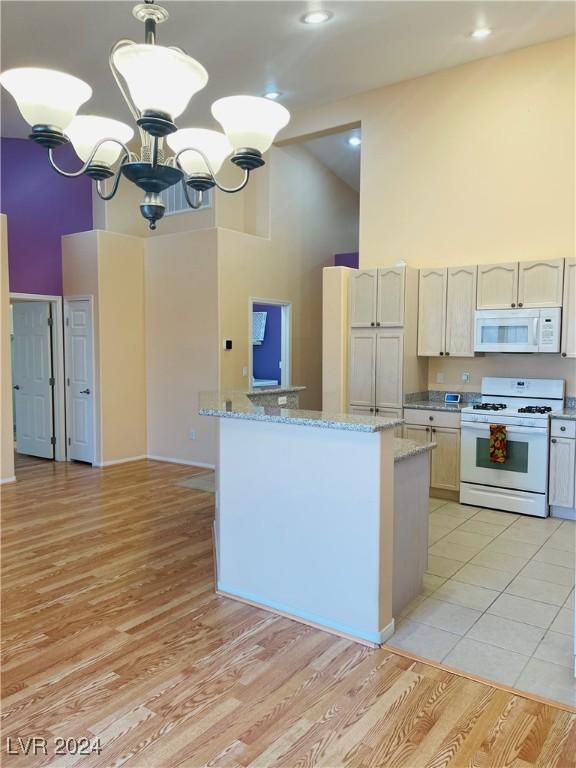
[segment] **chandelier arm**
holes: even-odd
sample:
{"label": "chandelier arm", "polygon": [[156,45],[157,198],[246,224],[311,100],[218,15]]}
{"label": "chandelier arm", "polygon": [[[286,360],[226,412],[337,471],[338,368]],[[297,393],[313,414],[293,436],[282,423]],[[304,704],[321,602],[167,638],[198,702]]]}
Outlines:
{"label": "chandelier arm", "polygon": [[185,152],[193,151],[201,156],[216,187],[220,190],[227,193],[233,193],[241,191],[248,183],[250,175],[250,170],[248,169],[244,171],[244,177],[241,183],[235,187],[229,188],[224,186],[219,183],[208,159],[202,151],[194,147],[186,147],[178,152],[174,157],[174,161],[178,168],[186,174],[185,170],[180,163],[179,157]]}
{"label": "chandelier arm", "polygon": [[190,199],[188,186],[186,184],[184,179],[182,179],[182,185],[187,204],[193,209],[196,210],[200,209],[203,201],[203,192],[198,190],[196,198],[197,202],[194,202]]}
{"label": "chandelier arm", "polygon": [[104,138],[95,145],[88,159],[79,170],[72,172],[67,172],[59,167],[54,160],[52,147],[48,149],[48,153],[49,161],[53,169],[60,175],[69,178],[73,178],[81,176],[88,168],[91,165],[98,150],[103,144],[110,142],[118,144],[122,147],[124,154],[123,163],[126,158],[130,156],[130,152],[126,146],[116,138]]}
{"label": "chandelier arm", "polygon": [[122,159],[115,175],[112,188],[109,193],[104,193],[104,181],[99,179],[96,183],[97,195],[104,201],[109,201],[114,197],[117,191],[122,174],[122,168],[126,162],[131,158],[125,154]]}

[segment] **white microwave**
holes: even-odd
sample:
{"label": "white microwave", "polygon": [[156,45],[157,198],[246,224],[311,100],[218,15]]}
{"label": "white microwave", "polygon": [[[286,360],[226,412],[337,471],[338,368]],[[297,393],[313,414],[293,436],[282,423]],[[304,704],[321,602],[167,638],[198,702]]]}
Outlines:
{"label": "white microwave", "polygon": [[475,352],[528,353],[556,353],[560,351],[560,334],[561,308],[539,309],[479,310],[475,312]]}

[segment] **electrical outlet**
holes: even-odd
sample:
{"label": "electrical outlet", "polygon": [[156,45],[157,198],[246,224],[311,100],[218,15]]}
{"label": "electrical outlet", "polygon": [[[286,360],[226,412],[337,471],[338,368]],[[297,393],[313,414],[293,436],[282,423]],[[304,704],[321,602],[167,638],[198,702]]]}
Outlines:
{"label": "electrical outlet", "polygon": [[243,367],[242,372],[243,377],[247,377],[248,375],[248,369],[247,367]]}
{"label": "electrical outlet", "polygon": [[279,396],[278,399],[278,404],[281,405],[286,405],[287,403],[287,397],[285,396]]}
{"label": "electrical outlet", "polygon": [[196,431],[194,430],[190,430],[189,433],[189,439],[193,441],[194,440],[196,440]]}
{"label": "electrical outlet", "polygon": [[444,377],[444,373],[440,372],[439,371],[436,375],[436,383],[439,384],[443,384],[445,379]]}
{"label": "electrical outlet", "polygon": [[462,375],[462,382],[467,384],[470,383],[470,373],[468,372],[463,372]]}

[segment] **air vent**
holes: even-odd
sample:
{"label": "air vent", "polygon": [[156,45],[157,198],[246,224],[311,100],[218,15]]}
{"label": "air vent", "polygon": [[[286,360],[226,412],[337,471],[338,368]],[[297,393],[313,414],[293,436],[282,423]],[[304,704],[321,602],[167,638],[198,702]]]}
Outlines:
{"label": "air vent", "polygon": [[[184,213],[193,213],[197,210],[207,209],[212,207],[212,190],[203,193],[203,200],[200,209],[192,209],[188,204],[181,184],[177,184],[161,192],[161,197],[166,207],[165,214],[166,216]],[[191,199],[194,199],[194,193],[190,192]]]}

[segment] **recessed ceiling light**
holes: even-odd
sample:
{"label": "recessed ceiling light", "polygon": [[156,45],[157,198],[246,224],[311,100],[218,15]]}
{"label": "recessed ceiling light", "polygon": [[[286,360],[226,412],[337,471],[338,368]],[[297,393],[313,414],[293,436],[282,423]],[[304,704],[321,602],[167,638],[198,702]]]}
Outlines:
{"label": "recessed ceiling light", "polygon": [[282,95],[281,92],[275,91],[268,91],[263,94],[264,97],[271,100],[276,100]]}
{"label": "recessed ceiling light", "polygon": [[329,20],[333,17],[333,13],[329,11],[325,10],[317,10],[306,13],[299,19],[302,23],[310,25],[315,25],[323,23]]}
{"label": "recessed ceiling light", "polygon": [[483,27],[479,27],[475,29],[470,33],[470,37],[474,39],[484,39],[492,34],[492,28],[484,26]]}
{"label": "recessed ceiling light", "polygon": [[350,136],[347,141],[349,145],[353,147],[357,147],[361,145],[362,141],[360,137],[358,136]]}

